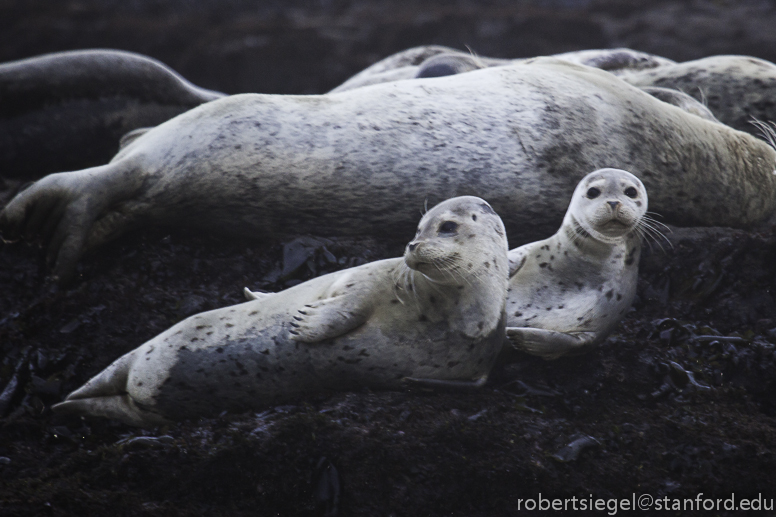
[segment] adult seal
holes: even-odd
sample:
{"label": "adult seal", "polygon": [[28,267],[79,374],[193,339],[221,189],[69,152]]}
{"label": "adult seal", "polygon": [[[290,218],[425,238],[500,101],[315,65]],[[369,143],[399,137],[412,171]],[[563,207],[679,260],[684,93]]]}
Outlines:
{"label": "adult seal", "polygon": [[511,242],[529,242],[553,233],[560,225],[567,208],[567,197],[586,172],[613,165],[634,172],[650,190],[652,207],[669,221],[684,225],[749,226],[769,217],[776,207],[776,152],[765,142],[660,101],[604,71],[551,58],[539,58],[532,61],[449,76],[379,84],[334,94],[299,96],[248,94],[230,96],[203,104],[143,134],[123,148],[108,165],[45,177],[17,196],[0,212],[0,230],[6,241],[39,234],[49,243],[48,257],[61,281],[70,277],[80,256],[131,228],[152,224],[187,225],[257,238],[281,234],[370,235],[378,228],[386,239],[412,232],[414,207],[461,195],[477,195],[487,200],[502,215]]}
{"label": "adult seal", "polygon": [[550,238],[524,245],[509,252],[510,274],[507,308],[507,335],[509,344],[516,349],[548,359],[554,359],[566,354],[582,351],[603,341],[629,309],[636,293],[642,235],[651,228],[645,219],[648,201],[646,189],[640,180],[628,172],[615,169],[602,169],[586,175],[576,188],[560,229]]}
{"label": "adult seal", "polygon": [[[748,56],[722,55],[657,67],[651,70],[632,71],[622,75],[622,79],[638,87],[660,87],[683,91],[705,105],[721,122],[737,129],[761,136],[765,128],[752,122],[759,121],[763,123],[776,122],[776,65],[764,60]],[[771,132],[765,131],[766,139]]]}
{"label": "adult seal", "polygon": [[[527,61],[526,58],[511,59],[487,57],[443,46],[430,45],[415,47],[396,53],[381,60],[353,76],[330,92],[335,93],[370,85],[401,80],[454,75],[488,67],[503,66]],[[616,49],[596,49],[563,53],[551,56],[572,63],[600,68],[616,75],[623,73],[649,69],[672,64],[676,62],[658,56],[625,48]]]}
{"label": "adult seal", "polygon": [[438,204],[421,219],[415,239],[407,245],[404,258],[389,259],[322,276],[278,293],[265,295],[249,302],[192,316],[117,360],[55,407],[54,411],[113,418],[132,425],[151,426],[171,420],[216,415],[225,410],[244,411],[290,400],[304,393],[359,388],[398,389],[411,384],[468,388],[482,386],[501,349],[504,331],[508,265],[505,231],[500,218],[484,200],[474,197],[461,197]]}
{"label": "adult seal", "polygon": [[121,135],[139,128],[157,125],[198,105],[225,96],[220,93],[196,87],[159,61],[135,53],[113,50],[81,50],[56,53],[0,64],[0,175],[15,178],[38,178],[49,172],[81,168],[104,163],[117,152]]}

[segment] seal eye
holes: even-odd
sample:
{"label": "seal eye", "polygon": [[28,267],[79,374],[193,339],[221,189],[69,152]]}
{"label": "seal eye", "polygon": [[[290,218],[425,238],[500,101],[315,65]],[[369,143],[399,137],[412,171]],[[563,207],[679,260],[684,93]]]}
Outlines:
{"label": "seal eye", "polygon": [[629,187],[624,190],[625,195],[633,199],[637,197],[638,193],[636,188],[632,187]]}
{"label": "seal eye", "polygon": [[440,224],[438,232],[441,233],[453,233],[457,230],[458,226],[458,224],[452,221],[447,221]]}
{"label": "seal eye", "polygon": [[598,188],[592,187],[587,192],[587,197],[591,199],[593,199],[597,197],[601,194],[601,192]]}

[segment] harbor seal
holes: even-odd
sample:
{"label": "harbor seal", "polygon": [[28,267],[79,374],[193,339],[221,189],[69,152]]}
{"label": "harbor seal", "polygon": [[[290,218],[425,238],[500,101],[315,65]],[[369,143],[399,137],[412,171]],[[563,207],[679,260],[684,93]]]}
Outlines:
{"label": "harbor seal", "polygon": [[225,95],[195,86],[159,61],[135,53],[113,50],[82,50],[49,54],[0,64],[0,175],[9,178],[37,179],[50,172],[78,169],[105,163],[117,152],[121,135],[142,127],[154,126],[205,102],[219,98]]}
{"label": "harbor seal", "polygon": [[461,388],[480,387],[485,381],[501,349],[504,333],[508,266],[506,234],[501,219],[484,200],[474,197],[461,197],[442,202],[422,217],[415,238],[407,245],[404,258],[387,259],[319,277],[285,290],[234,306],[193,315],[125,355],[53,407],[54,411],[113,418],[137,426],[155,425],[171,420],[217,415],[223,411],[246,411],[288,401],[304,393],[358,388],[399,389],[409,384]]}
{"label": "harbor seal", "polygon": [[722,55],[657,67],[651,70],[632,71],[622,75],[623,80],[639,87],[659,87],[679,90],[693,97],[707,107],[719,121],[736,129],[760,136],[763,128],[751,122],[758,120],[764,122],[776,122],[776,65],[764,60],[748,56]]}
{"label": "harbor seal", "polygon": [[645,220],[648,202],[646,189],[640,180],[628,172],[615,169],[602,169],[586,175],[576,188],[560,229],[550,238],[524,245],[509,252],[510,276],[507,306],[507,335],[510,345],[517,349],[549,360],[599,344],[606,338],[630,307],[636,292],[642,235],[650,223]]}
{"label": "harbor seal", "polygon": [[[477,55],[471,51],[467,52],[444,46],[430,45],[415,47],[396,53],[381,60],[353,76],[332,90],[331,94],[375,84],[400,80],[454,75],[482,68],[497,66],[503,66],[526,61],[531,58],[496,58]],[[571,63],[595,67],[617,75],[630,71],[645,70],[676,63],[674,61],[658,56],[625,48],[597,49],[562,53],[551,56]]]}
{"label": "harbor seal", "polygon": [[477,195],[488,200],[502,216],[511,241],[525,243],[556,231],[567,208],[566,193],[572,191],[585,172],[612,165],[634,172],[650,190],[652,207],[676,224],[745,227],[769,217],[776,207],[776,152],[766,142],[666,104],[607,72],[551,58],[538,58],[525,63],[487,68],[452,76],[385,83],[334,94],[299,96],[240,94],[206,103],[154,128],[125,146],[108,165],[45,177],[15,197],[0,214],[0,231],[6,241],[39,234],[49,243],[47,256],[60,280],[67,281],[81,255],[130,229],[150,224],[185,225],[255,237],[307,233],[322,236],[372,234],[378,227],[387,239],[411,232],[413,207],[460,195]]}

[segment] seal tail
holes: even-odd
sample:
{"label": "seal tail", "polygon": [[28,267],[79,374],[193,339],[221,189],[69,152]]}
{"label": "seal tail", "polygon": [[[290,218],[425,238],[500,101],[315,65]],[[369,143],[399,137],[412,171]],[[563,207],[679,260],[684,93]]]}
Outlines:
{"label": "seal tail", "polygon": [[150,424],[159,424],[167,422],[161,417],[139,407],[127,392],[127,383],[131,367],[134,361],[134,353],[128,353],[117,360],[99,374],[91,379],[83,386],[66,397],[65,401],[52,406],[52,410],[61,414],[68,414],[96,416],[114,419],[132,425],[146,427]]}

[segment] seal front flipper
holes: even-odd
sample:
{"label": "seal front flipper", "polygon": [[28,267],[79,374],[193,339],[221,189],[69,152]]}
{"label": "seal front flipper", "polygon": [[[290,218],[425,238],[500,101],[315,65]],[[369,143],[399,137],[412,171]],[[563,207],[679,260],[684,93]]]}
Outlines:
{"label": "seal front flipper", "polygon": [[506,327],[506,337],[515,349],[550,360],[554,359],[585,346],[593,344],[596,340],[597,332],[583,332],[567,333],[543,329],[520,327]]}
{"label": "seal front flipper", "polygon": [[530,243],[509,251],[508,255],[509,265],[509,278],[513,277],[524,265],[528,257],[529,248],[532,243]]}
{"label": "seal front flipper", "polygon": [[484,386],[487,381],[488,376],[484,375],[474,380],[448,380],[425,378],[420,378],[406,377],[402,380],[409,386],[415,386],[423,388],[428,388],[438,390],[444,390],[466,392],[476,391]]}
{"label": "seal front flipper", "polygon": [[290,323],[291,328],[289,332],[293,340],[308,343],[314,343],[340,336],[362,325],[368,320],[369,312],[364,307],[355,305],[359,297],[339,295],[314,302],[306,305],[297,311]]}

